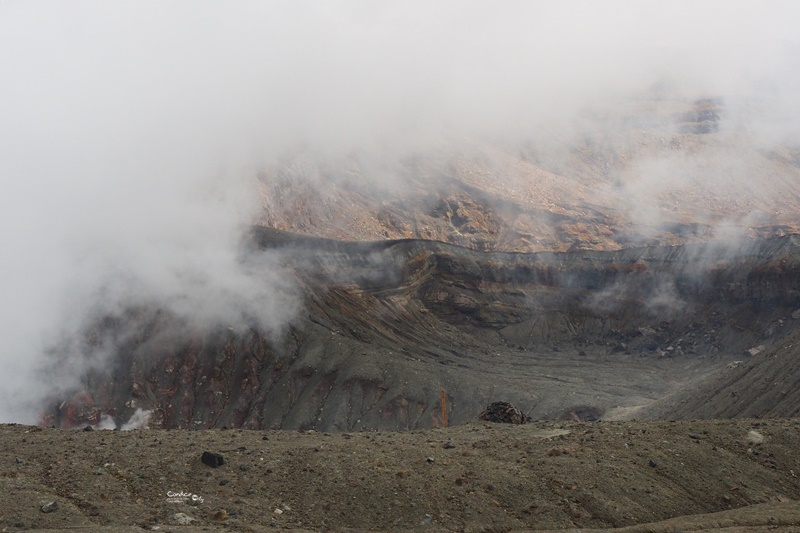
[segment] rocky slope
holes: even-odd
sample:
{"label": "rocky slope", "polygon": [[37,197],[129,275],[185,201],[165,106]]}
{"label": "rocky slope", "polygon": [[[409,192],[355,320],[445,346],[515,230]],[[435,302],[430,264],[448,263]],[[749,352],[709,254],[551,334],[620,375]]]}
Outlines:
{"label": "rocky slope", "polygon": [[725,368],[713,373],[691,390],[672,395],[642,410],[637,416],[651,418],[669,417],[681,419],[751,417],[796,417],[800,412],[800,390],[797,386],[800,375],[800,334],[795,330],[791,335],[771,346],[760,346],[764,350],[730,363]]}
{"label": "rocky slope", "polygon": [[83,389],[54,399],[45,423],[67,426],[99,422],[102,412],[122,423],[138,408],[152,412],[152,426],[182,428],[232,427],[349,430],[368,428],[406,429],[441,425],[441,393],[444,389],[450,424],[471,421],[490,400],[510,400],[534,418],[588,418],[620,416],[698,381],[714,370],[744,358],[748,350],[773,343],[797,328],[792,314],[800,305],[800,250],[796,236],[724,246],[720,244],[534,254],[479,252],[439,242],[412,240],[353,243],[303,237],[255,227],[251,254],[279,254],[286,271],[301,287],[302,311],[284,334],[272,338],[257,329],[200,329],[152,309],[138,309],[97,325],[94,341],[116,354],[108,368],[91,372]]}

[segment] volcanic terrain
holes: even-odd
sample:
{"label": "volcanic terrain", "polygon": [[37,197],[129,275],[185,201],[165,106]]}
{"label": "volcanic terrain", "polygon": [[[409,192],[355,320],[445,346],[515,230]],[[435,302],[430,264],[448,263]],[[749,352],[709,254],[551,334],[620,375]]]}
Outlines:
{"label": "volcanic terrain", "polygon": [[[242,323],[197,324],[156,305],[133,305],[112,316],[98,316],[87,327],[82,351],[92,361],[80,387],[58,392],[43,413],[44,424],[68,427],[99,423],[104,414],[120,426],[139,409],[151,413],[151,427],[195,429],[225,427],[337,430],[422,428],[440,426],[442,390],[451,424],[469,422],[490,400],[508,400],[536,419],[708,416],[798,414],[790,386],[760,387],[758,393],[736,376],[776,354],[793,358],[792,334],[800,317],[797,238],[791,235],[800,220],[800,164],[792,147],[764,146],[739,128],[720,99],[672,100],[647,97],[613,116],[585,116],[582,140],[542,146],[466,145],[389,164],[366,158],[313,160],[300,153],[260,177],[263,206],[261,221],[241,242],[241,261],[255,272],[264,268],[293,288],[285,326],[277,332]],[[742,388],[734,403],[701,400],[704,410],[697,411],[692,400],[680,397],[697,386],[707,395],[729,395],[728,388]],[[720,383],[697,385],[714,374]]]}
{"label": "volcanic terrain", "polygon": [[[41,427],[3,426],[1,526],[7,530],[137,527],[179,531],[222,529],[516,531],[548,529],[650,531],[791,531],[800,529],[796,454],[800,336],[800,163],[793,147],[763,147],[727,123],[724,103],[714,98],[682,102],[637,102],[612,135],[589,134],[561,147],[477,143],[396,162],[391,168],[367,159],[314,160],[300,154],[261,174],[262,216],[240,241],[241,262],[251,271],[280,278],[293,295],[282,327],[267,331],[259,322],[202,324],[155,304],[120,305],[120,312],[92,317],[80,342],[86,370],[77,386],[55,390],[43,407]],[[513,403],[534,422],[516,427],[475,421],[479,412],[497,399]],[[200,462],[204,450],[224,454],[226,463],[215,469]],[[750,183],[754,172],[773,183],[768,189]],[[199,496],[203,502],[172,498],[174,491]],[[609,117],[588,117],[598,133]],[[55,346],[53,369],[63,360]]]}

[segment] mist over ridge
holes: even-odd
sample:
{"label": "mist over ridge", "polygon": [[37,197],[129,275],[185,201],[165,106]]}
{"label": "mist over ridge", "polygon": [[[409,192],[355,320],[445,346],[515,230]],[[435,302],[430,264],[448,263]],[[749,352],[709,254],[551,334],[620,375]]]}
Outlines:
{"label": "mist over ridge", "polygon": [[[391,213],[405,210],[404,198],[458,221],[456,208],[433,195],[450,179],[485,192],[498,219],[522,221],[513,228],[533,250],[583,239],[579,229],[547,238],[544,228],[589,212],[587,206],[621,213],[619,224],[637,235],[658,235],[665,225],[730,222],[735,241],[751,226],[797,221],[800,126],[800,46],[795,35],[800,9],[792,2],[729,3],[571,2],[510,2],[497,7],[477,2],[422,3],[318,2],[299,3],[127,2],[28,3],[0,1],[0,173],[3,185],[0,277],[4,299],[0,314],[4,376],[0,381],[0,421],[36,422],[40,398],[56,389],[73,387],[82,377],[85,328],[105,316],[122,317],[132,307],[162,307],[191,324],[254,325],[278,336],[298,312],[296,280],[284,270],[280,255],[243,253],[240,238],[253,222],[372,240],[395,226],[360,224],[363,234],[335,224],[320,226],[344,201],[356,204],[353,189]],[[714,135],[705,137],[681,130],[698,101],[719,101]],[[449,229],[407,230],[399,222],[391,237],[415,236],[460,242]],[[313,191],[306,221],[294,221],[296,189]],[[108,356],[101,342],[88,366],[103,365]],[[469,246],[469,221],[456,228]],[[517,214],[520,205],[542,215]],[[604,247],[602,228],[591,234]],[[413,195],[436,199],[430,207]],[[511,208],[494,198],[515,200]],[[665,208],[669,194],[677,208]],[[724,198],[709,200],[708,190]]]}

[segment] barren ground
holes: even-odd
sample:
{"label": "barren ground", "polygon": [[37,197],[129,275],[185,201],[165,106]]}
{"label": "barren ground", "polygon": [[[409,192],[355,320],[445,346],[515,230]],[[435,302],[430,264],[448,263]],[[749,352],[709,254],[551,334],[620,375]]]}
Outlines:
{"label": "barren ground", "polygon": [[[800,482],[796,446],[800,432],[800,421],[783,419],[717,421],[537,422],[521,426],[475,422],[454,427],[403,432],[322,433],[311,431],[186,430],[80,431],[13,425],[0,426],[0,531],[59,530],[106,531],[154,530],[161,531],[263,531],[269,529],[379,531],[494,531],[557,530],[588,531],[620,528],[624,531],[800,531]],[[226,463],[216,469],[201,463],[204,451],[223,453]],[[169,502],[169,494],[183,492],[192,496]],[[56,501],[59,508],[46,514],[41,506]],[[192,518],[191,525],[179,525],[180,513]]]}

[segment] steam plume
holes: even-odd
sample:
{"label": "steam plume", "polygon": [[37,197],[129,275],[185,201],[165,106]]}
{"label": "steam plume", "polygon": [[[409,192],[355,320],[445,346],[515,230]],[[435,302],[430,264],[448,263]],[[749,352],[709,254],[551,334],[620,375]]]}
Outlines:
{"label": "steam plume", "polygon": [[[579,124],[587,109],[612,113],[625,100],[657,87],[669,87],[672,95],[718,95],[730,110],[730,125],[774,142],[798,142],[798,45],[795,37],[798,6],[791,2],[661,2],[510,2],[495,6],[484,2],[310,2],[283,4],[264,2],[30,2],[0,1],[0,174],[3,186],[0,202],[2,263],[0,421],[36,421],[37,403],[49,388],[78,378],[80,369],[66,370],[53,382],[43,377],[44,355],[78,335],[93,317],[121,312],[130,305],[157,305],[191,320],[237,324],[254,319],[266,330],[278,331],[292,315],[292,289],[274,258],[263,258],[259,268],[242,265],[238,245],[243,230],[259,212],[255,176],[300,148],[323,159],[357,153],[388,161],[476,141],[515,145],[534,140],[542,147],[556,139],[569,140],[585,134]],[[652,165],[637,174],[631,187],[646,191]],[[395,179],[387,165],[367,178],[382,183]]]}

